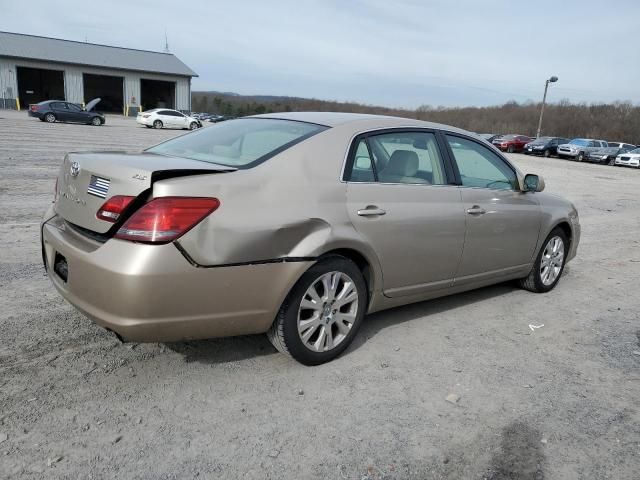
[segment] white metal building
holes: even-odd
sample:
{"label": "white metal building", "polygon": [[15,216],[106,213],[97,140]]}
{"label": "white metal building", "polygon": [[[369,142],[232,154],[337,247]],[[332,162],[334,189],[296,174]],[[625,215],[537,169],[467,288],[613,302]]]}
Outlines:
{"label": "white metal building", "polygon": [[146,110],[157,107],[172,108],[186,112],[191,110],[191,79],[198,75],[172,54],[117,47],[14,33],[0,32],[0,108],[19,109],[44,100],[57,99],[83,104],[99,96],[102,100],[97,109],[135,116],[140,109]]}

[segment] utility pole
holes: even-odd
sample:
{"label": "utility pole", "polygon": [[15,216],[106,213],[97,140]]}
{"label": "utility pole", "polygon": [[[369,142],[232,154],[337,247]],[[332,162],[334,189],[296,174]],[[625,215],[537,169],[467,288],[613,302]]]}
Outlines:
{"label": "utility pole", "polygon": [[540,114],[538,126],[536,136],[536,138],[540,137],[543,117],[546,100],[547,92],[549,84],[550,83],[554,83],[558,81],[558,77],[554,76],[551,76],[550,78],[546,80],[545,84],[545,88],[543,98]]}

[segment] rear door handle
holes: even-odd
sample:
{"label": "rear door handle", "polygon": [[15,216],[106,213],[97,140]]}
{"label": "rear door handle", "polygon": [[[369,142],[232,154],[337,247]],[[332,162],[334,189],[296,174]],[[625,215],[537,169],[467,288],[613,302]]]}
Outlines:
{"label": "rear door handle", "polygon": [[471,215],[481,215],[486,213],[486,210],[477,205],[474,205],[474,206],[466,210],[467,213]]}
{"label": "rear door handle", "polygon": [[386,211],[382,209],[375,207],[368,206],[367,208],[358,210],[357,213],[360,216],[378,216],[385,215]]}

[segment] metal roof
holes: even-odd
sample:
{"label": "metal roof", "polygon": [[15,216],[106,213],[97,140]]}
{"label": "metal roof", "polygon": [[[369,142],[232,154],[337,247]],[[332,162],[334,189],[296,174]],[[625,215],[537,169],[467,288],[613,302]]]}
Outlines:
{"label": "metal roof", "polygon": [[171,53],[166,53],[118,47],[74,41],[0,31],[0,56],[47,61],[53,62],[138,71],[160,73],[193,77],[198,75]]}
{"label": "metal roof", "polygon": [[300,121],[313,123],[330,127],[335,127],[350,124],[355,130],[371,128],[376,129],[380,128],[417,127],[438,129],[467,134],[471,133],[453,126],[408,118],[382,115],[354,113],[332,112],[282,112],[280,113],[275,113],[256,115],[247,118],[269,118]]}

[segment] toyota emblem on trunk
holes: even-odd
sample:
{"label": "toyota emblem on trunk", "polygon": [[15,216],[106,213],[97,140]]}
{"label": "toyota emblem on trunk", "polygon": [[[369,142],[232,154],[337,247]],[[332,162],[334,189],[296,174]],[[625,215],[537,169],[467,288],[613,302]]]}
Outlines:
{"label": "toyota emblem on trunk", "polygon": [[70,175],[73,177],[77,177],[79,174],[80,170],[80,166],[78,162],[76,161],[75,161],[71,163],[70,170]]}

